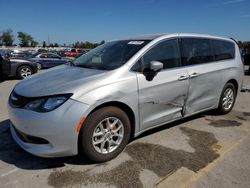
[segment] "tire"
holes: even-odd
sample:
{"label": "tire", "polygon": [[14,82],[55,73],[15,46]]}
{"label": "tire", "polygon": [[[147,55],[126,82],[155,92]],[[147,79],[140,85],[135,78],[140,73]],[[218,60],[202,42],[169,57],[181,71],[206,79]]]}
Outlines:
{"label": "tire", "polygon": [[[92,161],[97,163],[108,161],[114,158],[121,153],[127,144],[130,138],[131,128],[129,119],[124,111],[119,108],[109,106],[111,107],[106,107],[99,109],[88,116],[83,125],[80,134],[80,148],[84,155]],[[108,128],[108,124],[112,125]],[[93,136],[95,132],[96,136]],[[99,140],[101,142],[98,144]]]}
{"label": "tire", "polygon": [[22,65],[24,66],[20,66],[17,71],[17,74],[18,78],[23,79],[24,79],[32,75],[33,73],[33,71],[31,67],[26,65]]}
{"label": "tire", "polygon": [[229,113],[232,109],[235,103],[237,93],[234,84],[230,83],[227,83],[224,87],[222,92],[221,95],[218,108],[217,111],[221,114],[225,114]]}

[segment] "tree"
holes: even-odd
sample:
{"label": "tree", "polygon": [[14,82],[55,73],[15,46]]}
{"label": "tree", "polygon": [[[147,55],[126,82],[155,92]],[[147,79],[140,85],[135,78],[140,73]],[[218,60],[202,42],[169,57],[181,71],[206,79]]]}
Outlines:
{"label": "tree", "polygon": [[31,38],[31,36],[23,32],[18,32],[18,37],[20,41],[19,45],[22,47],[29,47],[29,42]]}
{"label": "tree", "polygon": [[74,46],[72,47],[77,48],[82,48],[82,43],[78,41],[72,45]]}
{"label": "tree", "polygon": [[12,33],[14,32],[10,29],[9,29],[5,31],[3,31],[3,32],[0,38],[1,38],[1,41],[2,45],[8,46],[12,46],[14,41],[14,37]]}
{"label": "tree", "polygon": [[47,47],[46,43],[47,42],[43,41],[43,45],[42,46],[43,48]]}
{"label": "tree", "polygon": [[104,44],[105,42],[105,40],[102,40],[100,43],[100,45]]}
{"label": "tree", "polygon": [[59,44],[58,43],[54,43],[54,47],[59,47]]}
{"label": "tree", "polygon": [[24,32],[18,32],[18,37],[20,41],[19,45],[22,47],[34,47],[38,45],[38,42],[33,39],[33,37],[30,37],[32,36]]}
{"label": "tree", "polygon": [[36,47],[38,44],[38,42],[33,40],[33,38],[30,42],[30,46],[32,47]]}

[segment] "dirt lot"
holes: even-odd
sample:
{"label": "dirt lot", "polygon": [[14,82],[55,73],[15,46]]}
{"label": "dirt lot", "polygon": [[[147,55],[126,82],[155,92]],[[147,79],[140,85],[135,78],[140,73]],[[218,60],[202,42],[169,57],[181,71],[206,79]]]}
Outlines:
{"label": "dirt lot", "polygon": [[[91,164],[88,160],[78,157],[72,157],[52,159],[45,159],[36,157],[27,153],[17,146],[11,137],[9,129],[9,122],[6,107],[8,96],[14,85],[19,81],[13,79],[0,82],[0,187],[83,187],[115,187],[119,188],[154,187],[214,187],[249,187],[250,181],[250,92],[243,92],[239,93],[237,101],[233,111],[229,114],[224,116],[219,116],[210,112],[205,113],[155,129],[142,135],[138,138],[132,141],[120,155],[115,159],[109,162],[102,164]],[[245,76],[244,88],[250,88],[250,76]]]}

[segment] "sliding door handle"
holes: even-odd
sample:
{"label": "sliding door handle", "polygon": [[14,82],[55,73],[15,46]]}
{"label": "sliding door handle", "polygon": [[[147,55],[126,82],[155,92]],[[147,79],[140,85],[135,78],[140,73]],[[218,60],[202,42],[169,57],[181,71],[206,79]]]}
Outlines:
{"label": "sliding door handle", "polygon": [[190,78],[194,78],[200,75],[198,74],[200,73],[193,72],[195,73],[190,74],[189,76]]}
{"label": "sliding door handle", "polygon": [[189,76],[181,76],[177,79],[180,81],[185,80],[189,78]]}

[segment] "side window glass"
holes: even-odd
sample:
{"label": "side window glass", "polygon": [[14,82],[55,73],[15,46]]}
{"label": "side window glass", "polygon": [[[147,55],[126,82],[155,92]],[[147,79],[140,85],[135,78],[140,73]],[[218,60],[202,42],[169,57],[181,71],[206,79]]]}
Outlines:
{"label": "side window glass", "polygon": [[59,59],[59,56],[58,56],[54,54],[49,54],[48,57],[50,58]]}
{"label": "side window glass", "polygon": [[135,63],[131,69],[132,71],[137,72],[141,72],[141,63],[142,65],[141,59]]}
{"label": "side window glass", "polygon": [[212,40],[212,42],[215,54],[215,60],[217,61],[229,59],[233,59],[235,56],[235,50],[234,43],[220,40]]}
{"label": "side window glass", "polygon": [[144,64],[144,68],[149,68],[150,62],[153,61],[158,61],[163,63],[163,69],[167,69],[177,67],[181,66],[180,65],[180,57],[179,52],[178,43],[177,39],[170,39],[172,40],[167,40],[160,43],[155,46],[147,52],[146,53],[142,58]]}
{"label": "side window glass", "polygon": [[47,54],[42,54],[41,53],[40,58],[47,58]]}
{"label": "side window glass", "polygon": [[182,38],[181,41],[181,54],[182,62],[186,65],[192,65],[205,63],[214,61],[214,56],[213,51],[211,45],[211,43],[209,39],[190,38]]}

